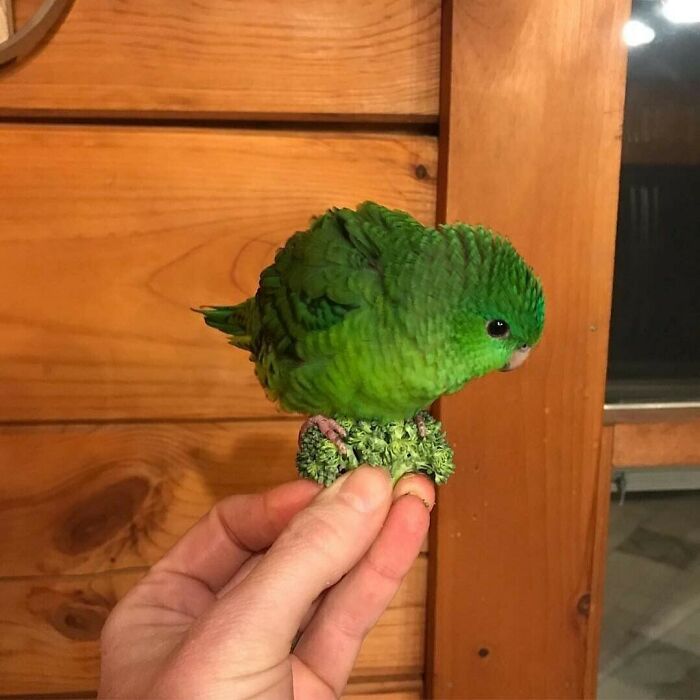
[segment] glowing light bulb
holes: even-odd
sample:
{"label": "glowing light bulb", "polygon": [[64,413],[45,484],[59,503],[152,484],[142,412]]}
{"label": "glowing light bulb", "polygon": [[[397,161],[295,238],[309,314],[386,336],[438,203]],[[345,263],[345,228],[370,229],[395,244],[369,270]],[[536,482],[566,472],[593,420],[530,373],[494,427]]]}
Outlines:
{"label": "glowing light bulb", "polygon": [[662,5],[662,11],[665,17],[670,21],[677,24],[687,24],[700,22],[700,0],[665,0]]}
{"label": "glowing light bulb", "polygon": [[622,37],[624,41],[628,46],[633,47],[644,45],[653,41],[656,35],[654,30],[648,25],[638,20],[633,19],[626,22],[622,31]]}

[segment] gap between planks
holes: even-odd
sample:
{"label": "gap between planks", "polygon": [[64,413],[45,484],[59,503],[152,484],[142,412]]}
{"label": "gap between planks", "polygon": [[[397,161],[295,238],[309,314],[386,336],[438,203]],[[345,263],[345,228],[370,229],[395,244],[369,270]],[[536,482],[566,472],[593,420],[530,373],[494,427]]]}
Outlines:
{"label": "gap between planks", "polygon": [[[44,690],[71,693],[90,691],[97,683],[98,648],[97,642],[102,624],[113,607],[148,568],[144,567],[134,572],[94,576],[92,582],[80,581],[76,583],[57,575],[52,582],[40,581],[16,584],[0,582],[6,607],[2,615],[5,634],[0,653],[4,687],[18,695],[32,693],[31,697],[41,697]],[[385,693],[397,693],[396,700],[421,696],[403,684],[416,681],[423,670],[426,560],[423,555],[407,576],[389,607],[363,643],[352,678],[353,694],[368,697],[380,689]],[[46,658],[48,665],[37,678],[28,677],[22,672],[34,667],[40,658]],[[36,619],[45,620],[37,628]]]}
{"label": "gap between planks", "polygon": [[302,422],[305,417],[295,414],[268,416],[234,416],[208,417],[173,417],[161,416],[149,417],[96,418],[52,419],[20,420],[0,420],[0,428],[35,427],[56,427],[103,426],[116,425],[120,426],[137,425],[194,424],[231,424],[277,422]]}
{"label": "gap between planks", "polygon": [[[7,583],[30,582],[36,583],[56,581],[72,581],[89,580],[96,577],[135,574],[133,575],[146,574],[151,566],[130,566],[111,569],[104,569],[92,572],[49,574],[43,575],[39,574],[33,575],[4,576],[0,575],[0,584]],[[419,555],[414,564],[422,565],[424,561],[428,559],[428,542],[427,538],[424,542]],[[0,692],[0,698],[4,696]]]}
{"label": "gap between planks", "polygon": [[82,110],[74,112],[68,111],[53,112],[31,111],[8,113],[0,107],[0,123],[12,125],[37,124],[42,126],[57,125],[132,127],[177,127],[217,129],[245,129],[278,131],[323,132],[373,132],[428,135],[438,135],[438,122],[436,117],[423,115],[365,114],[361,115],[309,113],[303,114],[275,114],[253,113],[227,114],[204,112],[165,111],[144,113],[93,111]]}
{"label": "gap between planks", "polygon": [[[373,697],[377,697],[386,700],[418,700],[423,697],[423,684],[422,675],[416,674],[399,675],[359,679],[349,683],[343,697],[351,697],[355,700]],[[35,694],[22,694],[0,695],[3,700],[79,700],[96,698],[96,691],[82,691],[76,692]]]}

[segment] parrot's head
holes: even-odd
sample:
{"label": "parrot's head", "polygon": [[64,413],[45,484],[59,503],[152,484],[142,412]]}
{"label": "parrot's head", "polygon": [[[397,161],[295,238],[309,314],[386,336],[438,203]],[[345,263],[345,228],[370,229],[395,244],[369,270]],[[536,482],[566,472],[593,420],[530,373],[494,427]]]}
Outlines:
{"label": "parrot's head", "polygon": [[539,340],[543,330],[545,303],[541,283],[534,273],[510,242],[485,228],[459,225],[467,255],[467,264],[465,306],[462,310],[461,324],[466,350],[474,359],[473,376],[479,376],[494,370],[509,371],[521,366]]}

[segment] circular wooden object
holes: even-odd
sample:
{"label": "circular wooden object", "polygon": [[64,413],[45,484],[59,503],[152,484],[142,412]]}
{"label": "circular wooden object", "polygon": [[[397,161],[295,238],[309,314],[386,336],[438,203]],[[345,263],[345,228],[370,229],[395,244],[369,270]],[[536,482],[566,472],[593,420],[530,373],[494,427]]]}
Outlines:
{"label": "circular wooden object", "polygon": [[9,38],[0,44],[0,66],[21,58],[32,52],[50,33],[57,25],[71,4],[72,0],[45,0],[32,18],[17,31],[11,34]]}

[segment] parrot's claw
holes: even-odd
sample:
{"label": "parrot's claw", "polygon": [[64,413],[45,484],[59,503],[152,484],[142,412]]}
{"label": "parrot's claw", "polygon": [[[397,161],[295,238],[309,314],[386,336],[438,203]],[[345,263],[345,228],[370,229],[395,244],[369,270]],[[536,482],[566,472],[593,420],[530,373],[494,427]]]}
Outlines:
{"label": "parrot's claw", "polygon": [[343,440],[347,434],[345,429],[335,420],[321,415],[315,415],[306,420],[302,425],[299,432],[299,444],[301,447],[301,439],[305,432],[313,427],[317,427],[324,437],[334,444],[340,453],[344,456],[348,455],[348,450],[347,446]]}
{"label": "parrot's claw", "polygon": [[425,439],[427,436],[427,431],[424,416],[420,413],[415,416],[414,421],[418,431],[418,434],[421,439]]}

